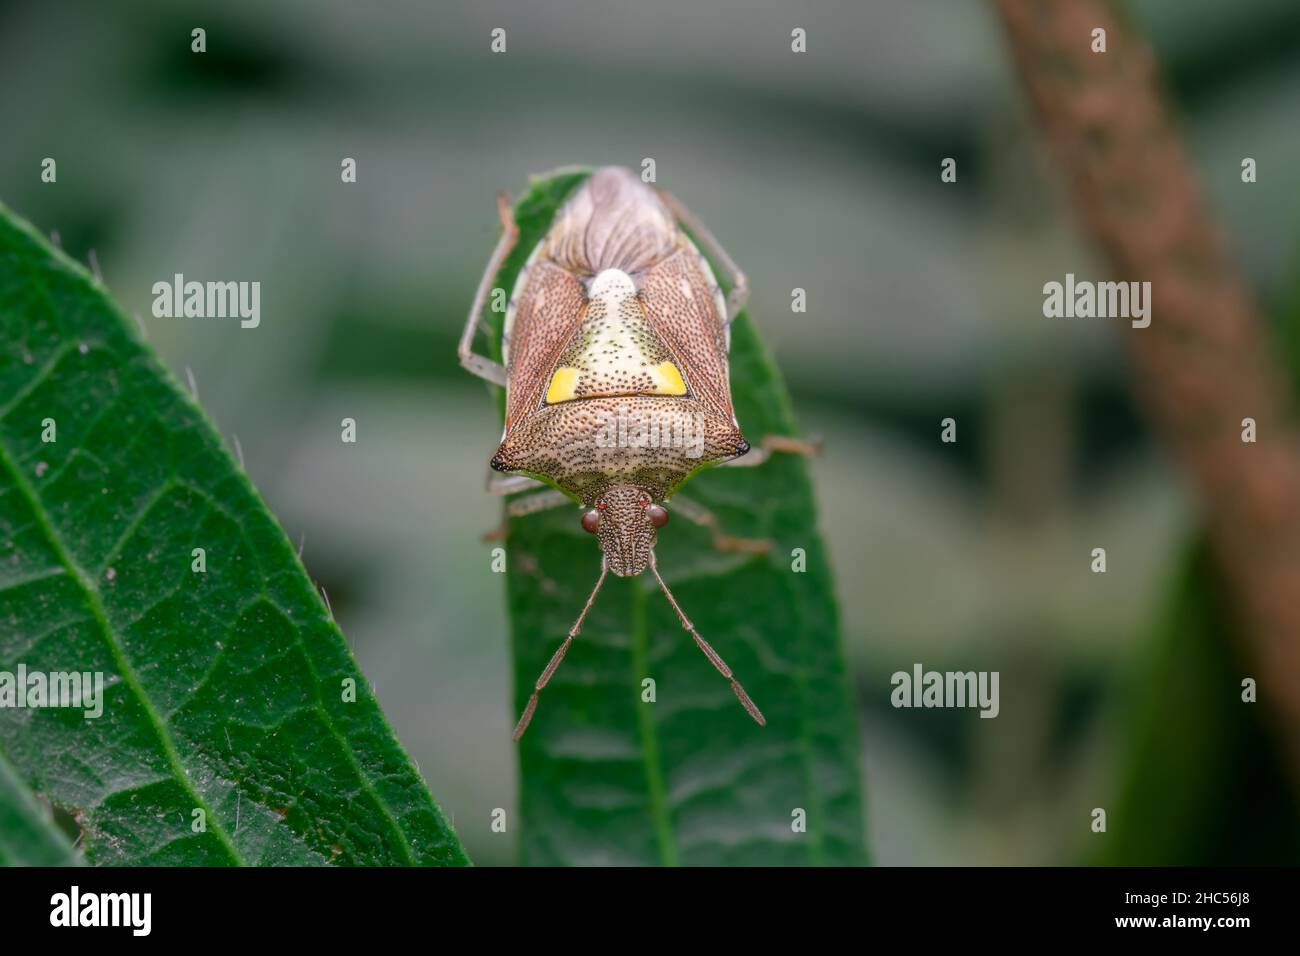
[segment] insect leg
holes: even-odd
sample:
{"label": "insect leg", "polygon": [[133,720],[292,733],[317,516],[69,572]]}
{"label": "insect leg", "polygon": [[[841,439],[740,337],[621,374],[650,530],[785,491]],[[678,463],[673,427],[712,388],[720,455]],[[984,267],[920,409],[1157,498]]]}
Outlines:
{"label": "insect leg", "polygon": [[717,517],[711,512],[692,500],[676,494],[671,501],[673,510],[693,523],[703,526],[710,531],[714,548],[720,551],[754,554],[766,554],[773,548],[773,542],[769,539],[744,538],[732,536],[722,531]]}
{"label": "insect leg", "polygon": [[508,517],[515,517],[538,512],[564,505],[573,503],[569,497],[559,490],[553,488],[549,488],[519,498],[508,502],[505,509]]}
{"label": "insect leg", "polygon": [[725,271],[732,288],[727,297],[727,311],[726,322],[728,327],[744,306],[748,298],[748,279],[706,226],[679,200],[671,193],[661,189],[660,194],[674,215],[704,247],[706,251]]}
{"label": "insect leg", "polygon": [[754,448],[740,457],[722,463],[722,467],[753,467],[763,464],[775,452],[782,452],[812,456],[821,454],[821,439],[806,441],[782,435],[769,434],[763,437],[758,447]]}
{"label": "insect leg", "polygon": [[493,280],[518,239],[518,229],[506,194],[502,193],[497,196],[499,214],[503,228],[503,233],[489,261],[481,279],[458,346],[458,354],[461,365],[474,374],[494,384],[505,386],[507,381],[506,370],[502,365],[474,352],[472,347],[474,335]]}
{"label": "insect leg", "polygon": [[503,475],[489,470],[486,486],[486,490],[493,495],[506,495],[544,486],[544,482],[526,475]]}
{"label": "insect leg", "polygon": [[[563,505],[572,503],[572,499],[556,489],[546,488],[547,489],[525,495],[506,504],[505,511],[505,518],[499,526],[483,534],[483,540],[488,542],[505,540],[508,535],[508,518],[539,512]],[[510,492],[500,492],[505,494]]]}
{"label": "insect leg", "polygon": [[670,590],[658,572],[654,550],[650,554],[649,567],[677,616],[683,628],[690,633],[701,650],[724,678],[728,679],[735,696],[750,715],[760,726],[766,726],[766,721],[762,713],[745,691],[725,662],[698,632],[679,606]]}
{"label": "insect leg", "polygon": [[564,641],[556,651],[536,682],[529,700],[512,735],[513,740],[518,741],[528,727],[537,705],[539,694],[545,687],[562,661],[573,639],[579,632],[584,621],[594,602],[596,596],[602,586],[608,572],[608,568],[602,556],[600,576],[585,605]]}

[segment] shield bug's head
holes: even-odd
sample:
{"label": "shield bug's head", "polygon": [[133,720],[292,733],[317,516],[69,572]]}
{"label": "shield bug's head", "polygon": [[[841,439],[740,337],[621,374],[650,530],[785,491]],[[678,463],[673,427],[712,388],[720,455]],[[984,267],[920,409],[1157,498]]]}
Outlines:
{"label": "shield bug's head", "polygon": [[583,513],[581,520],[583,529],[597,536],[608,569],[618,576],[633,576],[642,573],[649,564],[659,528],[668,522],[668,511],[660,504],[655,503],[649,493],[631,484],[617,484],[608,489],[594,499],[593,506]]}

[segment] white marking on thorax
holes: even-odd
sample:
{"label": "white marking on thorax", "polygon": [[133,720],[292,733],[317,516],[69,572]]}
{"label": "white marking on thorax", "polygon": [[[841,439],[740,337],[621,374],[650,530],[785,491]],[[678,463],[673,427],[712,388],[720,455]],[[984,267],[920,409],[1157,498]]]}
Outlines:
{"label": "white marking on thorax", "polygon": [[589,298],[603,300],[613,313],[621,301],[636,295],[636,287],[630,276],[620,269],[612,268],[601,271],[592,281],[589,290]]}

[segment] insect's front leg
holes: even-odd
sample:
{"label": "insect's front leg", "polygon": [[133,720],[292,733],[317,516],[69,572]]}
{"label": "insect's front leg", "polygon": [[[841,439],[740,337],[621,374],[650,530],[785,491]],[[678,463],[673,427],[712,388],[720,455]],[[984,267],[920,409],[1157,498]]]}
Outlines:
{"label": "insect's front leg", "polygon": [[807,441],[787,436],[770,434],[764,436],[757,447],[753,447],[741,457],[724,462],[722,467],[752,467],[760,465],[769,459],[774,452],[781,452],[811,456],[820,454],[822,448],[820,438]]}
{"label": "insect's front leg", "polygon": [[743,538],[728,534],[721,530],[720,523],[714,514],[696,502],[680,495],[674,495],[671,501],[673,511],[690,521],[706,528],[710,531],[714,548],[720,551],[750,554],[767,554],[774,547],[774,542],[769,539]]}
{"label": "insect's front leg", "polygon": [[485,487],[490,494],[503,496],[542,487],[546,484],[539,480],[526,475],[503,475],[493,471],[489,471]]}
{"label": "insect's front leg", "polygon": [[458,354],[461,365],[472,373],[492,383],[504,387],[507,383],[507,373],[503,365],[473,351],[473,341],[492,282],[518,239],[518,229],[506,194],[498,194],[498,210],[503,229],[502,235],[482,276],[458,346]]}
{"label": "insect's front leg", "polygon": [[553,488],[546,489],[522,496],[507,503],[505,509],[505,517],[499,526],[483,534],[483,540],[488,542],[505,540],[508,535],[508,522],[510,518],[547,510],[567,504],[572,504],[572,500],[562,492]]}

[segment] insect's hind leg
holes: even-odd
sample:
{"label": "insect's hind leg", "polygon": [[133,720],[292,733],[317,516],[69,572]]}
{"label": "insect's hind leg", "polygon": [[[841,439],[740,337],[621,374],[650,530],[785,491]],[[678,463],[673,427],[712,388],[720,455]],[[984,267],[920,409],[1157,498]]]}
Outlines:
{"label": "insect's hind leg", "polygon": [[781,452],[813,456],[821,454],[821,439],[806,441],[783,435],[770,434],[764,436],[758,447],[753,447],[744,455],[724,462],[721,467],[754,467],[762,464],[768,460],[774,452]]}
{"label": "insect's hind leg", "polygon": [[461,365],[470,372],[490,382],[505,387],[507,380],[506,370],[501,364],[473,351],[473,340],[491,284],[516,243],[519,235],[507,193],[501,193],[497,195],[498,211],[503,228],[503,232],[482,276],[458,346],[458,356]]}
{"label": "insect's hind leg", "polygon": [[706,253],[726,271],[731,288],[726,301],[727,307],[726,325],[731,324],[747,302],[749,293],[747,277],[708,228],[679,200],[667,190],[660,190],[660,195],[676,217],[705,249]]}
{"label": "insect's hind leg", "polygon": [[768,554],[775,544],[769,539],[744,538],[730,535],[721,530],[720,523],[714,514],[694,501],[676,494],[671,500],[672,509],[686,519],[709,530],[714,548],[719,551],[749,554]]}

